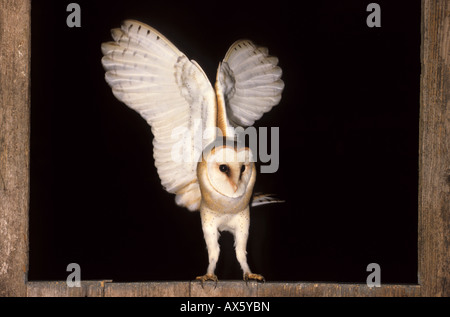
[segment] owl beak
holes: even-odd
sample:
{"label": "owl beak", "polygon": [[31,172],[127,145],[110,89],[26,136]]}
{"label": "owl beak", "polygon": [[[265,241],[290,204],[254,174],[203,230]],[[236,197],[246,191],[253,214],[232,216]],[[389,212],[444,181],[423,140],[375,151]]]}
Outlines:
{"label": "owl beak", "polygon": [[238,187],[235,182],[231,179],[228,179],[230,184],[234,191],[235,192],[237,191]]}

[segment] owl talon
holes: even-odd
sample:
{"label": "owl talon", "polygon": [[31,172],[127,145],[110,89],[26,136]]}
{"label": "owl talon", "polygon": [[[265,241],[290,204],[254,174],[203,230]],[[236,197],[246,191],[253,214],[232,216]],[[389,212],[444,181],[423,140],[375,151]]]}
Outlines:
{"label": "owl talon", "polygon": [[264,282],[265,284],[265,279],[262,275],[251,273],[244,273],[244,277],[243,278],[246,283],[249,281],[247,280],[255,280],[260,282]]}
{"label": "owl talon", "polygon": [[215,288],[217,287],[218,279],[216,275],[214,274],[204,274],[206,275],[198,276],[197,275],[196,280],[200,280],[202,288],[204,288],[203,282],[208,281],[208,280],[216,282],[215,283]]}

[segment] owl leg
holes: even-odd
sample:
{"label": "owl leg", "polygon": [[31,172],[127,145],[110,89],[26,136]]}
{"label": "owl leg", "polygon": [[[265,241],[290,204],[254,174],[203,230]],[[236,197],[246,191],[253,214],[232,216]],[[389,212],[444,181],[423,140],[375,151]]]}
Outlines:
{"label": "owl leg", "polygon": [[237,231],[235,237],[236,248],[235,246],[236,254],[236,256],[239,262],[244,273],[243,278],[245,281],[252,280],[265,281],[264,277],[263,276],[258,274],[252,273],[249,267],[247,262],[246,251],[246,247],[248,235],[248,233],[246,234]]}
{"label": "owl leg", "polygon": [[203,228],[204,236],[207,247],[208,253],[209,263],[206,274],[201,276],[196,277],[196,280],[200,280],[203,286],[203,282],[209,280],[214,281],[217,285],[218,277],[214,274],[217,262],[219,257],[220,251],[220,247],[218,241],[219,233],[216,227],[211,225],[207,226],[204,225]]}
{"label": "owl leg", "polygon": [[240,218],[239,225],[235,227],[234,235],[235,237],[235,246],[236,256],[239,263],[244,273],[243,278],[245,281],[252,280],[265,281],[264,277],[258,274],[252,273],[248,265],[247,260],[246,253],[247,255],[246,249],[248,237],[249,227],[249,214],[244,212]]}

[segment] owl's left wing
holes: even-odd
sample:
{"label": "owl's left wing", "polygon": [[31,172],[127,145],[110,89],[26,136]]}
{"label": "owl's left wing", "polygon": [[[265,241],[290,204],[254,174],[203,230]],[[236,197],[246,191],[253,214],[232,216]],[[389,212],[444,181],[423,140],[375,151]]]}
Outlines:
{"label": "owl's left wing", "polygon": [[278,59],[268,54],[267,48],[256,46],[252,41],[246,40],[239,40],[230,47],[218,70],[216,85],[216,92],[218,96],[218,101],[222,98],[225,104],[226,112],[226,116],[232,126],[241,126],[245,127],[253,125],[255,121],[261,118],[263,114],[269,111],[280,102],[282,92],[284,88],[284,83],[281,79],[282,71],[278,65]]}
{"label": "owl's left wing", "polygon": [[203,138],[203,130],[215,126],[216,118],[216,104],[215,93],[206,75],[196,62],[190,60],[159,32],[147,25],[134,20],[127,20],[122,23],[121,28],[112,29],[113,42],[102,43],[102,63],[106,71],[105,78],[117,98],[142,116],[152,128],[155,165],[163,186],[168,192],[176,194],[176,203],[193,211],[199,208],[201,196],[196,173],[197,163],[203,148],[216,137],[211,134],[209,138]]}

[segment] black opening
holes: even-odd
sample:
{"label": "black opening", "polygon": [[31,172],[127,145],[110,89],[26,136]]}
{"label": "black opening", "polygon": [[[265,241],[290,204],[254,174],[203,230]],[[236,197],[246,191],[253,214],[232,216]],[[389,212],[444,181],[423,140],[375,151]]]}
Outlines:
{"label": "black opening", "polygon": [[[68,1],[33,1],[32,13],[31,191],[29,280],[66,280],[68,263],[79,263],[82,280],[111,279],[117,281],[168,280],[189,280],[206,272],[207,255],[199,214],[176,206],[173,196],[161,187],[152,156],[151,129],[139,115],[116,100],[105,81],[100,43],[111,40],[110,29],[118,27],[123,19],[133,18],[154,26],[191,59],[195,59],[213,81],[218,63],[235,40],[244,37],[269,48],[270,54],[278,57],[286,86],[280,103],[256,123],[255,127],[279,127],[280,139],[279,170],[273,174],[259,174],[255,188],[257,192],[275,193],[287,202],[252,209],[248,250],[249,267],[270,281],[329,281],[366,283],[368,263],[380,264],[382,283],[417,283],[418,145],[420,70],[420,0],[377,1],[381,9],[381,27],[369,28],[366,23],[368,0],[312,1],[239,2],[217,5],[213,2],[183,2],[178,4],[168,1],[79,1],[81,12],[81,28],[69,28],[66,23]],[[220,279],[238,279],[242,277],[234,252],[232,236],[224,233],[220,240],[222,250],[216,273]]]}

